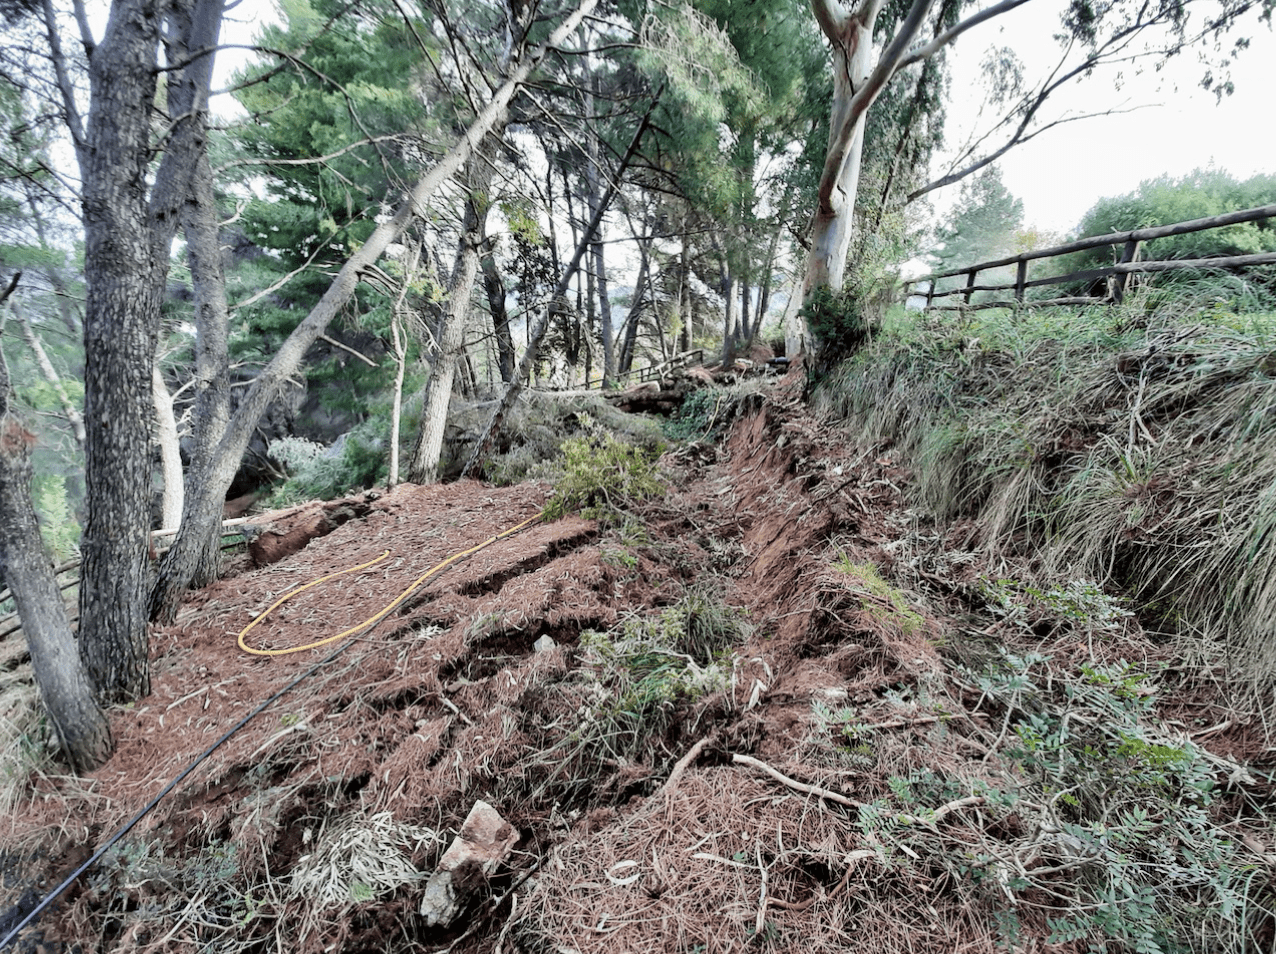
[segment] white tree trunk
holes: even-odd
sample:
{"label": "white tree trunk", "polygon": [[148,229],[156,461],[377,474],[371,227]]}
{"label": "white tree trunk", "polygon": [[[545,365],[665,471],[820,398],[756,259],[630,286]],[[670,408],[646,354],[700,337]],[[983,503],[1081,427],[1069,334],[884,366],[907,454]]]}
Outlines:
{"label": "white tree trunk", "polygon": [[[429,215],[428,201],[438,187],[460,170],[484,135],[506,116],[512,95],[555,46],[561,43],[597,5],[597,0],[583,0],[539,48],[520,65],[480,111],[466,131],[437,164],[424,174],[391,219],[379,224],[364,244],[348,259],[318,303],[289,336],[243,397],[201,480],[201,498],[197,505],[201,513],[213,513],[206,504],[225,497],[255,426],[274,396],[301,364],[305,353],[350,299],[364,269],[376,262],[391,242],[396,241],[414,218]],[[160,578],[152,592],[151,619],[172,621],[190,579],[184,568],[191,548],[198,546],[198,534],[209,529],[185,527],[160,565]]]}
{"label": "white tree trunk", "polygon": [[153,367],[152,388],[155,411],[155,436],[160,450],[163,484],[161,525],[165,529],[175,529],[180,526],[184,503],[184,476],[181,459],[177,425],[173,409],[173,401],[157,364]]}

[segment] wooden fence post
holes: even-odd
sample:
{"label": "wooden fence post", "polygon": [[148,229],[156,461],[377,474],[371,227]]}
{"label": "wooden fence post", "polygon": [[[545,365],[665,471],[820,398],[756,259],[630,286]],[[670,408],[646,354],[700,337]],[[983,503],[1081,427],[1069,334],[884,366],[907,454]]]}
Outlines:
{"label": "wooden fence post", "polygon": [[977,269],[972,269],[968,274],[967,284],[963,293],[965,305],[970,305],[974,285],[976,280],[977,273]]}
{"label": "wooden fence post", "polygon": [[1016,301],[1022,303],[1024,300],[1028,261],[1022,258],[1017,265],[1017,269],[1015,289],[1015,295]]}
{"label": "wooden fence post", "polygon": [[[1119,304],[1123,301],[1129,273],[1124,272],[1116,274],[1111,296],[1113,304]],[[1136,259],[1140,242],[1131,238],[1125,243],[1119,264],[1128,264]]]}

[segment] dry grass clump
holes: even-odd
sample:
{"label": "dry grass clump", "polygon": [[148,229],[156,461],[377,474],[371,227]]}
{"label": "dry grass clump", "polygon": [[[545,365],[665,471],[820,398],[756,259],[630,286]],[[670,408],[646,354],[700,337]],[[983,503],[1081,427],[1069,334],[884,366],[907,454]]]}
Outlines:
{"label": "dry grass clump", "polygon": [[353,816],[340,820],[317,837],[310,853],[301,857],[291,871],[290,894],[318,910],[342,909],[383,896],[423,877],[411,859],[424,848],[440,841],[432,830],[395,821],[391,812],[385,811],[367,817]]}
{"label": "dry grass clump", "polygon": [[44,711],[27,665],[24,673],[6,673],[6,683],[0,690],[0,817],[9,818],[30,795],[30,776],[32,772],[50,763],[50,754],[44,739],[47,734],[42,724]]}
{"label": "dry grass clump", "polygon": [[924,340],[915,328],[880,337],[866,353],[846,365],[820,399],[826,412],[851,421],[871,439],[891,441],[915,472],[920,501],[941,520],[973,518],[985,551],[995,554],[1028,548],[1041,554],[1053,578],[1089,578],[1132,594],[1149,627],[1184,638],[1184,651],[1200,659],[1220,646],[1271,706],[1276,643],[1276,471],[1276,316],[1238,316],[1215,312],[1141,317],[1130,312],[1086,317],[1055,313],[991,316]]}

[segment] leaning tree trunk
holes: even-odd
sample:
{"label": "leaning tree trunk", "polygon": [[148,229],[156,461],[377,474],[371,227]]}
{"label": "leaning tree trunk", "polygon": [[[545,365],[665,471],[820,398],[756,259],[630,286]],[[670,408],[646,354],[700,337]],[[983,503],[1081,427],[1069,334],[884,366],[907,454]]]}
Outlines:
{"label": "leaning tree trunk", "polygon": [[161,562],[158,581],[151,595],[150,610],[152,620],[172,621],[191,578],[181,570],[190,564],[189,550],[200,547],[217,519],[213,515],[230,485],[257,422],[280,389],[301,364],[305,353],[350,299],[363,271],[374,264],[415,218],[427,212],[427,202],[437,188],[460,170],[485,134],[505,118],[512,95],[553,48],[561,43],[595,7],[598,0],[581,0],[578,6],[538,49],[497,90],[458,142],[421,178],[393,217],[379,224],[363,245],[348,259],[314,308],[288,337],[245,394],[203,474],[187,488],[188,508],[201,516],[199,523],[184,521],[183,529]]}
{"label": "leaning tree trunk", "polygon": [[414,483],[425,484],[436,482],[448,410],[463,342],[471,295],[476,279],[488,205],[487,193],[493,177],[492,161],[496,150],[488,145],[497,135],[495,130],[469,163],[466,185],[467,193],[464,220],[448,292],[449,299],[443,318],[439,338],[439,350],[427,381],[419,431],[408,469],[408,479]]}
{"label": "leaning tree trunk", "polygon": [[35,439],[10,410],[10,384],[4,357],[0,352],[0,567],[17,607],[30,652],[35,679],[52,724],[74,772],[83,773],[97,767],[112,755],[113,742],[107,717],[96,702],[92,687],[82,667],[59,588],[42,543],[37,519],[31,500],[32,469],[29,450]]}
{"label": "leaning tree trunk", "polygon": [[[83,417],[72,401],[59,374],[54,367],[24,310],[20,308],[15,300],[10,302],[12,312],[19,322],[22,334],[33,354],[44,378],[56,394],[64,414],[71,426],[77,445],[83,450],[86,440],[86,435]],[[63,293],[58,295],[59,299],[66,297]]]}

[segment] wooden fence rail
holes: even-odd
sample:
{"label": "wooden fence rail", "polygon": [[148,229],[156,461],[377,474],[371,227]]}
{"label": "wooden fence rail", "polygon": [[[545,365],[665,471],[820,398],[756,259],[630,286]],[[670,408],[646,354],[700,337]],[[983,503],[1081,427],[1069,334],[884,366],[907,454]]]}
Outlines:
{"label": "wooden fence rail", "polygon": [[[644,383],[650,380],[659,380],[672,371],[697,363],[704,364],[704,348],[698,348],[689,351],[676,354],[667,360],[651,366],[632,370],[618,374],[616,379],[618,383],[631,382]],[[589,390],[602,385],[602,378],[585,382],[584,389]]]}
{"label": "wooden fence rail", "polygon": [[[1183,222],[1086,238],[1056,246],[933,274],[907,283],[909,289],[928,282],[925,309],[956,310],[1014,306],[1025,303],[1025,291],[1030,288],[1081,281],[1092,282],[1106,278],[1114,278],[1104,295],[1059,298],[1027,302],[1032,305],[1117,304],[1123,299],[1129,274],[1205,268],[1230,269],[1276,264],[1276,252],[1185,260],[1138,261],[1140,244],[1154,239],[1208,230],[1241,223],[1276,218],[1276,204]],[[1105,246],[1122,247],[1114,265],[1057,276],[1028,280],[1028,266],[1034,261]],[[1013,283],[977,284],[979,272],[1016,265],[1016,277]],[[1014,291],[1014,301],[971,302],[974,292]],[[941,292],[935,290],[939,279],[966,275],[965,286]],[[935,299],[961,295],[961,304],[934,305]]]}

